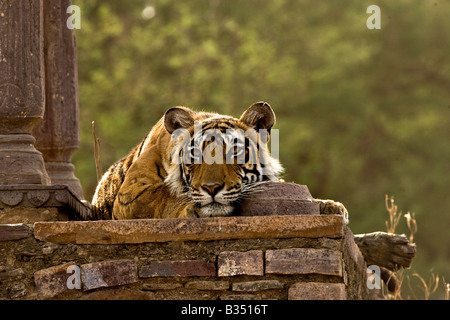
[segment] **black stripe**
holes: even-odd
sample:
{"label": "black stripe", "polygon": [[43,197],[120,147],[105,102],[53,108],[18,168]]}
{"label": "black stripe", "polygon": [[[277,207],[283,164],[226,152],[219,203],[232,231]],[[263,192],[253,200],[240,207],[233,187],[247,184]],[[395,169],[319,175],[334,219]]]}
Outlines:
{"label": "black stripe", "polygon": [[150,133],[149,131],[143,140],[142,140],[140,145],[139,148],[137,155],[137,157],[139,157],[141,153],[143,147],[147,138]]}
{"label": "black stripe", "polygon": [[[135,201],[137,199],[151,187],[153,186],[149,185],[147,187],[142,190],[142,191],[137,194],[135,198],[128,202],[125,202],[121,201],[120,196],[120,194],[118,194],[118,199],[117,197],[118,202],[122,205],[126,205],[131,203]],[[156,189],[151,192],[153,193],[158,189],[161,187],[157,187]]]}
{"label": "black stripe", "polygon": [[161,179],[162,180],[164,181],[164,177],[162,177],[160,169],[160,166],[157,164],[155,164],[157,169],[157,174]]}
{"label": "black stripe", "polygon": [[122,165],[119,170],[119,175],[121,179],[121,182],[122,184],[125,178],[125,175],[124,168]]}
{"label": "black stripe", "polygon": [[241,192],[242,191],[237,189],[236,191],[232,191],[228,192],[225,194],[224,193],[224,197],[229,196],[231,196],[241,193]]}

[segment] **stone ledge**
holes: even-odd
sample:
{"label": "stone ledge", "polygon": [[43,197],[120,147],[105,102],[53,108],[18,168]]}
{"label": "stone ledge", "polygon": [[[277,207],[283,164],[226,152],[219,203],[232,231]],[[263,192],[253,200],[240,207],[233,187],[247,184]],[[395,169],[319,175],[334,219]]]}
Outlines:
{"label": "stone ledge", "polygon": [[[67,244],[57,244],[39,241],[31,235],[25,239],[0,241],[0,251],[7,261],[0,261],[0,299],[158,299],[259,299],[368,299],[366,283],[366,266],[359,251],[354,243],[351,231],[344,225],[343,236],[336,238],[234,239],[213,241],[174,241],[137,244]],[[309,218],[299,217],[303,222]],[[326,220],[331,217],[320,217]]]}
{"label": "stone ledge", "polygon": [[296,215],[288,216],[284,215],[278,216],[253,216],[219,217],[196,219],[160,219],[85,221],[55,222],[35,222],[34,227],[34,236],[42,241],[66,244],[136,244],[150,242],[189,241],[201,241],[235,239],[250,239],[293,238],[297,237],[314,238],[326,237],[331,238],[342,238],[344,224],[342,216],[328,215],[324,216],[318,215]]}
{"label": "stone ledge", "polygon": [[289,288],[288,293],[288,299],[291,300],[345,300],[348,298],[346,296],[345,285],[341,283],[329,283],[307,282],[302,283],[296,283]]}

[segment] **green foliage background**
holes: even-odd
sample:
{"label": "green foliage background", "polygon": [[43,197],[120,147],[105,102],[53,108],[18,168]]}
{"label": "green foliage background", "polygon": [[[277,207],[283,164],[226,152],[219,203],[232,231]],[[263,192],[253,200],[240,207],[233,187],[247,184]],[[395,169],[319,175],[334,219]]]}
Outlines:
{"label": "green foliage background", "polygon": [[[354,233],[384,230],[387,217],[384,201],[385,194],[393,195],[400,210],[415,212],[419,228],[416,239],[418,253],[412,269],[423,273],[425,280],[431,269],[450,280],[450,57],[450,2],[435,0],[376,1],[381,9],[381,30],[370,30],[366,27],[367,9],[374,1],[252,0],[129,0],[125,1],[73,0],[81,9],[81,29],[77,31],[81,136],[80,148],[72,159],[88,200],[92,197],[96,183],[91,123],[94,119],[101,144],[103,171],[138,143],[169,106],[180,105],[239,116],[252,102],[263,100],[269,102],[275,110],[280,137],[280,159],[286,169],[285,180],[307,185],[314,197],[335,199],[344,203],[350,212],[350,226]],[[143,19],[142,12],[146,6],[153,6],[156,14],[152,19]],[[408,233],[404,222],[397,231]]]}

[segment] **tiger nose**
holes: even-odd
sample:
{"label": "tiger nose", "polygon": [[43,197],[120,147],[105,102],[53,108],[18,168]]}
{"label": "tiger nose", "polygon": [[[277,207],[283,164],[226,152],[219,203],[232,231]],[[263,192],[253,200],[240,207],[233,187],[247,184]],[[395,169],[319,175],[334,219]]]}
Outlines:
{"label": "tiger nose", "polygon": [[203,184],[201,187],[205,190],[212,196],[214,196],[223,188],[224,184]]}

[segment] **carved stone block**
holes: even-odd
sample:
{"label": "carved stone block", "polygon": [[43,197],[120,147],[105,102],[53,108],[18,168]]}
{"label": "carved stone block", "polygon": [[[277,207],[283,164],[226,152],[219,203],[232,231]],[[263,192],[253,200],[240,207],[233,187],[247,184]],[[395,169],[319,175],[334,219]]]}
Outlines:
{"label": "carved stone block", "polygon": [[14,185],[4,186],[0,185],[0,223],[33,223],[39,221],[71,220],[84,219],[90,217],[90,208],[87,203],[81,202],[68,186],[62,185],[49,186],[29,185]]}
{"label": "carved stone block", "polygon": [[307,186],[284,182],[267,182],[257,187],[256,191],[249,193],[243,201],[241,206],[238,211],[237,215],[248,216],[284,215],[292,215],[303,214],[316,215],[320,214],[319,205],[313,198],[308,190]]}

